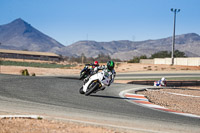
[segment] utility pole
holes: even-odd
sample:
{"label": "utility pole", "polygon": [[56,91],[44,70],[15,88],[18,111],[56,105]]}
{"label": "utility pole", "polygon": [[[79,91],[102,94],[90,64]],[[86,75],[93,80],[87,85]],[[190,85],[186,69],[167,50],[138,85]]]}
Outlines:
{"label": "utility pole", "polygon": [[176,13],[180,12],[180,9],[175,9],[171,8],[171,10],[174,14],[174,23],[173,32],[172,45],[172,54],[171,52],[172,64],[170,65],[174,65],[174,55],[175,41],[175,33],[176,19]]}

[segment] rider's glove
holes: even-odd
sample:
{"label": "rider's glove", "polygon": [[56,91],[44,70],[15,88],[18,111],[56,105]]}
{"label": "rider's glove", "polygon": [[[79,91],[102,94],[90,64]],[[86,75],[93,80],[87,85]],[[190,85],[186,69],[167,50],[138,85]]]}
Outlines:
{"label": "rider's glove", "polygon": [[98,67],[95,67],[94,70],[94,72],[98,72]]}

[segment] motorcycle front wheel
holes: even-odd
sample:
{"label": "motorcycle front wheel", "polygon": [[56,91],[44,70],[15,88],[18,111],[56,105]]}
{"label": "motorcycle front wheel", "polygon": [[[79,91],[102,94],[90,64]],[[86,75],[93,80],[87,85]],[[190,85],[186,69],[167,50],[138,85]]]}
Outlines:
{"label": "motorcycle front wheel", "polygon": [[80,95],[81,94],[84,94],[85,92],[84,93],[83,88],[82,86],[79,90]]}
{"label": "motorcycle front wheel", "polygon": [[83,80],[85,77],[86,72],[82,72],[80,75],[80,76],[79,80]]}
{"label": "motorcycle front wheel", "polygon": [[91,93],[98,89],[99,85],[99,83],[97,82],[92,82],[88,87],[85,93],[86,96],[90,95]]}

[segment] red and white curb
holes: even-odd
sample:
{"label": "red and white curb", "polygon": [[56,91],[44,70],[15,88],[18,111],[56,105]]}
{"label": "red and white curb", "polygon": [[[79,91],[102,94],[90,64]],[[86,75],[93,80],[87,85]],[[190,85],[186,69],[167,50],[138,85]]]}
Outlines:
{"label": "red and white curb", "polygon": [[24,118],[29,119],[43,119],[43,117],[42,116],[32,115],[0,115],[0,119],[12,119],[17,118],[26,119]]}
{"label": "red and white curb", "polygon": [[119,94],[122,98],[123,97],[127,99],[127,101],[134,103],[150,108],[162,111],[169,112],[175,114],[187,116],[192,117],[200,118],[200,116],[192,114],[185,113],[177,111],[172,110],[158,105],[156,105],[150,102],[149,101],[144,95],[137,94],[124,92],[122,92]]}

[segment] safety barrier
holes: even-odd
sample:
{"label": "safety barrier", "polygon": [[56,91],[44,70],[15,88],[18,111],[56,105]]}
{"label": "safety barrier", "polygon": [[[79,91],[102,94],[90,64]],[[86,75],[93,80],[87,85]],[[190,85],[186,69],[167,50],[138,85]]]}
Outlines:
{"label": "safety barrier", "polygon": [[[191,66],[200,66],[200,57],[192,57],[188,58],[190,57],[187,57],[183,58],[174,58],[174,65],[178,65]],[[153,59],[142,59],[141,58],[140,63],[145,64],[162,64],[171,65],[172,63],[172,59],[170,58],[157,58]]]}
{"label": "safety barrier", "polygon": [[[181,81],[175,80],[177,81],[167,81],[167,86],[171,87],[175,87],[174,86],[176,87],[183,86],[200,86],[200,80],[193,80],[185,81]],[[136,80],[134,80],[127,83],[130,84],[134,84],[149,85],[154,85],[155,80],[138,80],[140,81]]]}

